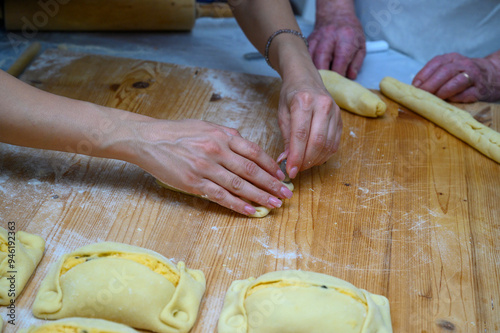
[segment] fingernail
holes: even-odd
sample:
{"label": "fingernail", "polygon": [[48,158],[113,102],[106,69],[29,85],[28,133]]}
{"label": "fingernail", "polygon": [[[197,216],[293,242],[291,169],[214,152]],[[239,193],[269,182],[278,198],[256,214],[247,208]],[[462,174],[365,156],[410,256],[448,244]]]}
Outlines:
{"label": "fingernail", "polygon": [[295,178],[298,172],[298,168],[297,167],[293,167],[290,171],[289,173],[289,177],[293,179],[294,178]]}
{"label": "fingernail", "polygon": [[415,87],[417,87],[421,86],[422,82],[423,81],[417,80],[416,80],[414,84]]}
{"label": "fingernail", "polygon": [[281,181],[283,181],[286,177],[284,173],[280,170],[278,170],[277,174],[277,178]]}
{"label": "fingernail", "polygon": [[277,160],[278,164],[279,163],[286,158],[287,155],[286,152],[284,152],[280,154]]}
{"label": "fingernail", "polygon": [[254,207],[250,205],[246,205],[244,209],[244,211],[248,213],[250,215],[252,215],[256,213],[256,211],[255,207]]}
{"label": "fingernail", "polygon": [[269,204],[275,208],[277,208],[281,207],[282,203],[282,201],[276,198],[272,197],[270,197],[268,201]]}
{"label": "fingernail", "polygon": [[283,186],[280,191],[280,193],[284,196],[289,199],[290,198],[293,196],[292,190],[291,192],[290,189],[285,186]]}

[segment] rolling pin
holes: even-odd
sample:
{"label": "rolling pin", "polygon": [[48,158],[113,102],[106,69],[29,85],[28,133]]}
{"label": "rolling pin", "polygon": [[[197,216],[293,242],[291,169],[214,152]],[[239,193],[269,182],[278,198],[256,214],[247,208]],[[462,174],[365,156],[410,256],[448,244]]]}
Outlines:
{"label": "rolling pin", "polygon": [[232,17],[230,7],[225,3],[197,4],[195,0],[50,0],[46,1],[34,0],[4,0],[4,10],[3,14],[6,30],[20,30],[28,37],[39,31],[184,31],[193,29],[197,17]]}

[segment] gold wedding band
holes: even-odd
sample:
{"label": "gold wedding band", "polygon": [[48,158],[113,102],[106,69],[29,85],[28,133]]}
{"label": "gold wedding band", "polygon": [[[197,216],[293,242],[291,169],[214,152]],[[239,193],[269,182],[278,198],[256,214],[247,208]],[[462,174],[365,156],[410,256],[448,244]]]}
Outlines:
{"label": "gold wedding band", "polygon": [[467,73],[463,72],[461,73],[467,78],[469,86],[470,85],[472,85],[472,81],[470,77]]}

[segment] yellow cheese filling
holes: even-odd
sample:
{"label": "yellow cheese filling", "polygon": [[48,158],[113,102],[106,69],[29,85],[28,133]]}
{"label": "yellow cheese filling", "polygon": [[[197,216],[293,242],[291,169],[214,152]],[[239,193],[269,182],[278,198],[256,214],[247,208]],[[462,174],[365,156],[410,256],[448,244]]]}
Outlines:
{"label": "yellow cheese filling", "polygon": [[0,263],[2,263],[8,255],[8,244],[1,236],[0,238]]}
{"label": "yellow cheese filling", "polygon": [[0,252],[8,253],[8,246],[7,242],[3,241],[5,240],[0,239],[1,243],[0,241]]}
{"label": "yellow cheese filling", "polygon": [[166,265],[155,258],[144,254],[125,253],[119,252],[115,252],[111,253],[103,253],[87,255],[77,255],[67,258],[64,262],[62,266],[60,275],[63,275],[76,266],[85,262],[102,258],[119,258],[133,261],[143,265],[155,272],[163,276],[175,286],[179,283],[180,278],[179,274]]}
{"label": "yellow cheese filling", "polygon": [[247,297],[260,290],[267,288],[282,288],[289,287],[312,288],[321,288],[326,290],[331,289],[335,290],[335,291],[348,296],[352,298],[356,301],[360,303],[366,308],[368,307],[366,300],[361,298],[350,290],[341,288],[329,287],[325,285],[319,285],[301,281],[288,281],[281,280],[277,281],[272,281],[260,283],[256,284],[247,291],[246,296]]}
{"label": "yellow cheese filling", "polygon": [[84,328],[80,328],[63,324],[55,324],[53,325],[47,325],[43,327],[38,328],[33,332],[36,333],[117,333],[115,332],[105,330],[90,328],[91,329]]}

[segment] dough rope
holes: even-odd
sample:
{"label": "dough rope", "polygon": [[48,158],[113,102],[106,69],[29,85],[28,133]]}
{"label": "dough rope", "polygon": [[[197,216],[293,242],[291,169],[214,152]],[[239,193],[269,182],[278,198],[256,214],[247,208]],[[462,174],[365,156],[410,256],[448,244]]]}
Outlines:
{"label": "dough rope", "polygon": [[319,72],[327,89],[339,107],[356,114],[367,117],[378,117],[384,115],[387,107],[385,103],[375,94],[361,85],[340,75],[335,72],[327,70],[319,70]]}
{"label": "dough rope", "polygon": [[471,114],[446,102],[434,95],[423,90],[401,82],[391,77],[386,77],[380,83],[380,88],[383,94],[402,105],[415,112],[441,127],[450,133],[468,144],[496,162],[500,164],[500,133],[497,132],[474,119]]}

